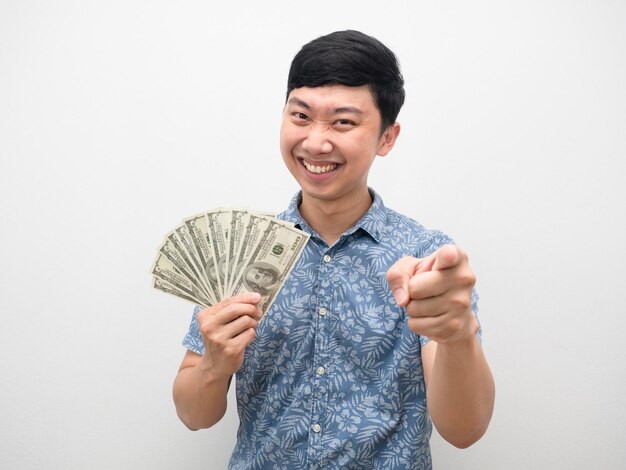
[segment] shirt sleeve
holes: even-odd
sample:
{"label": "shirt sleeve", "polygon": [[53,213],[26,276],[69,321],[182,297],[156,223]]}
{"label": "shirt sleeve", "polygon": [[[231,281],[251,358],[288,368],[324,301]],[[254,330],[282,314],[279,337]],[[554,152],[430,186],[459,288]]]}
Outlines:
{"label": "shirt sleeve", "polygon": [[197,317],[198,313],[201,309],[199,306],[196,306],[194,310],[188,331],[181,344],[187,349],[200,355],[204,354],[204,344],[199,330]]}

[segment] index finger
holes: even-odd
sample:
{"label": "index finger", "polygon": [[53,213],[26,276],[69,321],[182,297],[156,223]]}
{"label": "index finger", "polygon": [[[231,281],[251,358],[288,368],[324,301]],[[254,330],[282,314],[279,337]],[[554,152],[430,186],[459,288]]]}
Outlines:
{"label": "index finger", "polygon": [[262,296],[258,293],[244,293],[235,296],[229,297],[208,308],[203,311],[212,316],[219,315],[229,321],[240,315],[248,315],[252,314],[256,316],[260,317],[261,313],[258,304]]}
{"label": "index finger", "polygon": [[435,261],[433,265],[433,270],[442,270],[451,268],[459,265],[466,257],[465,253],[455,245],[447,244],[439,248],[435,253]]}
{"label": "index finger", "polygon": [[243,303],[256,304],[260,301],[261,297],[260,293],[254,292],[244,292],[246,293],[239,294],[235,296],[229,297],[219,302],[215,307],[219,306],[224,307],[229,305],[233,303]]}
{"label": "index finger", "polygon": [[417,266],[420,263],[418,259],[411,257],[403,257],[391,266],[387,272],[386,277],[397,304],[400,306],[406,306],[410,300],[408,292],[408,286],[409,280],[413,275]]}

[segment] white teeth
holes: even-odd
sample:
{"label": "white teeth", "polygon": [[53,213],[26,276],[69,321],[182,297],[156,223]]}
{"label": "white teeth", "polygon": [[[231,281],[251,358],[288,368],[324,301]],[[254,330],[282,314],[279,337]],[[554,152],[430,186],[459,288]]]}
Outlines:
{"label": "white teeth", "polygon": [[303,163],[307,170],[313,173],[318,174],[327,173],[334,170],[338,165],[336,164],[332,164],[325,166],[320,166],[312,165],[303,160]]}

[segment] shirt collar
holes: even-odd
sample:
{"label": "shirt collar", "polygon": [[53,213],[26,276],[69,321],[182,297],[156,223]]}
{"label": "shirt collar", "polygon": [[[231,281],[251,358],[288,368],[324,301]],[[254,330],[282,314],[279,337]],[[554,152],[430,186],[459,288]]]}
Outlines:
{"label": "shirt collar", "polygon": [[[361,229],[371,236],[377,242],[378,242],[387,217],[387,210],[380,195],[371,188],[369,188],[369,192],[373,199],[373,203],[363,217],[344,233],[343,236],[347,236]],[[299,208],[302,198],[302,192],[300,191],[294,195],[285,213],[280,214],[280,218],[295,224],[299,228],[315,235],[315,232],[302,217],[300,213]]]}

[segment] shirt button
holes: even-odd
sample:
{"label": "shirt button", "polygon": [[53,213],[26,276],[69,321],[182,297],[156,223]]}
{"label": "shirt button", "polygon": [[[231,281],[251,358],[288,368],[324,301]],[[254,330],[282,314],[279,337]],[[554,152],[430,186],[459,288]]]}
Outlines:
{"label": "shirt button", "polygon": [[321,366],[316,369],[316,372],[319,377],[320,376],[324,375],[325,371],[325,368],[322,366]]}
{"label": "shirt button", "polygon": [[323,257],[323,261],[326,263],[330,262],[331,258],[331,256],[330,255],[326,255]]}
{"label": "shirt button", "polygon": [[324,316],[328,313],[327,309],[323,307],[322,306],[319,310],[319,315]]}
{"label": "shirt button", "polygon": [[321,430],[321,426],[317,423],[316,423],[312,425],[311,428],[314,431],[312,432],[319,433]]}

